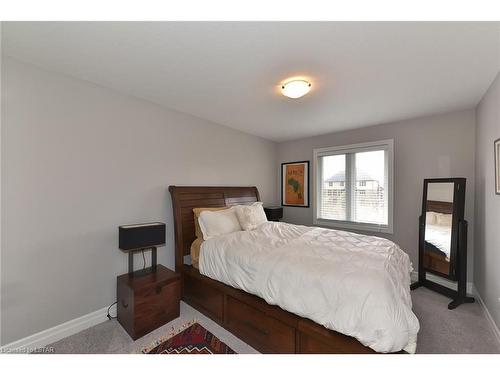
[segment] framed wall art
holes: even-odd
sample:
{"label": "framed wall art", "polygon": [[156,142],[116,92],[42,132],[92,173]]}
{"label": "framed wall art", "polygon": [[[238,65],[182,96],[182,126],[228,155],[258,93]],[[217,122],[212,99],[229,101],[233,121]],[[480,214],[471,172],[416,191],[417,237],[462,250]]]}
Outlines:
{"label": "framed wall art", "polygon": [[297,162],[281,163],[281,183],[282,187],[281,202],[282,206],[305,207],[309,207],[309,161],[301,161]]}

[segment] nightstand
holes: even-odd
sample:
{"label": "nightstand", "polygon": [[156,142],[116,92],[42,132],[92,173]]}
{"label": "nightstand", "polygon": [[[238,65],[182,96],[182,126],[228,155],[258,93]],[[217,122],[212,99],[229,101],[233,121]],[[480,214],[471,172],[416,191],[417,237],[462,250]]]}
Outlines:
{"label": "nightstand", "polygon": [[264,207],[264,209],[266,216],[269,221],[279,221],[283,216],[283,208],[280,206],[270,206],[268,207]]}
{"label": "nightstand", "polygon": [[130,273],[124,274],[117,277],[117,319],[130,336],[135,340],[176,318],[180,315],[181,278],[179,273],[174,272],[161,265]]}

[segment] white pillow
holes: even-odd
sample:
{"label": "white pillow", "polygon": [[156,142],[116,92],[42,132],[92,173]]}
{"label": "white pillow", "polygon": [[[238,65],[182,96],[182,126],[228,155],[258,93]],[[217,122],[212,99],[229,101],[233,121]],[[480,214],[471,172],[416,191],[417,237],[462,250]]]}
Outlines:
{"label": "white pillow", "polygon": [[234,209],[235,208],[229,208],[229,209],[217,211],[205,211],[201,212],[198,220],[200,228],[202,232],[204,241],[214,237],[235,232],[242,230]]}
{"label": "white pillow", "polygon": [[266,216],[261,202],[256,202],[251,205],[239,205],[234,207],[240,224],[243,230],[247,231],[252,230],[256,228],[261,224],[268,221]]}
{"label": "white pillow", "polygon": [[431,225],[436,225],[437,220],[436,213],[431,211],[427,211],[426,214],[426,224]]}
{"label": "white pillow", "polygon": [[451,227],[452,225],[452,214],[437,214],[437,220],[436,224],[440,226]]}

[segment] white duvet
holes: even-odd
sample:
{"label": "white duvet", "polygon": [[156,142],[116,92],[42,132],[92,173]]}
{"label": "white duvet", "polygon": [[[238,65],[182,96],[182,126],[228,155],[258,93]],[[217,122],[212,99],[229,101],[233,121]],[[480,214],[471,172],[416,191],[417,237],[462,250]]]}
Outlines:
{"label": "white duvet", "polygon": [[394,243],[385,239],[348,232],[273,222],[268,222],[251,231],[241,231],[217,237],[203,242],[199,260],[200,273],[211,278],[260,297],[270,304],[279,306],[285,310],[310,319],[328,328],[353,337],[378,352],[393,352],[403,350],[415,353],[419,323],[413,312],[409,286],[412,267],[408,256]]}
{"label": "white duvet", "polygon": [[451,239],[451,226],[431,225],[427,224],[425,228],[425,240],[433,245],[446,254],[446,258],[449,259],[450,255]]}

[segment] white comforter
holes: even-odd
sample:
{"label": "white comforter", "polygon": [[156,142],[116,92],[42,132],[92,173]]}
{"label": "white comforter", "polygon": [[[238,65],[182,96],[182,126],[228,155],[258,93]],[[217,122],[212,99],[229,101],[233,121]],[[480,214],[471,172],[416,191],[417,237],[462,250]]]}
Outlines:
{"label": "white comforter", "polygon": [[415,353],[419,322],[413,313],[409,287],[412,267],[408,256],[394,243],[385,239],[348,232],[273,222],[267,222],[252,231],[243,231],[221,236],[205,241],[201,247],[199,266],[200,273],[218,281],[261,297],[269,304],[277,305],[285,310],[310,319],[328,328],[353,337],[378,352],[391,352],[403,350]]}
{"label": "white comforter", "polygon": [[451,236],[451,226],[431,225],[427,224],[425,228],[425,240],[433,245],[446,254],[446,258],[448,259],[450,258]]}

